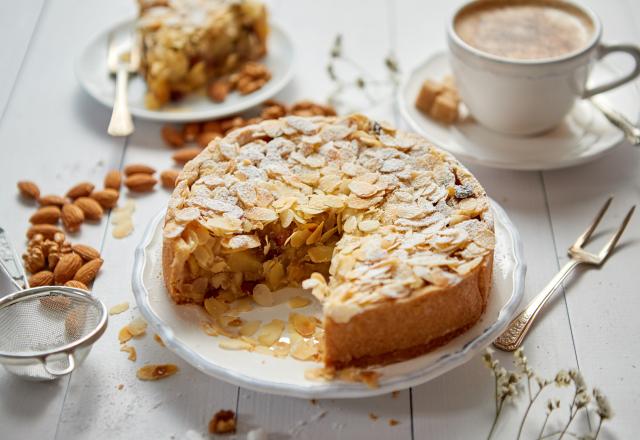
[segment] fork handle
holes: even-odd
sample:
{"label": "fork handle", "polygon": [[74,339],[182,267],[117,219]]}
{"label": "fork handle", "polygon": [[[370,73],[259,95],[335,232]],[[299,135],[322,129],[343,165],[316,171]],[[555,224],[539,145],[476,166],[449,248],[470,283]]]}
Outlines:
{"label": "fork handle", "polygon": [[132,118],[128,108],[128,98],[127,94],[128,90],[128,71],[126,66],[123,64],[118,67],[116,75],[116,92],[113,110],[108,128],[108,133],[112,136],[128,136],[133,132],[134,127]]}
{"label": "fork handle", "polygon": [[581,261],[570,259],[541,291],[531,301],[510,323],[507,328],[493,343],[495,347],[505,351],[514,351],[520,346],[540,311],[545,305],[562,282],[569,274]]}

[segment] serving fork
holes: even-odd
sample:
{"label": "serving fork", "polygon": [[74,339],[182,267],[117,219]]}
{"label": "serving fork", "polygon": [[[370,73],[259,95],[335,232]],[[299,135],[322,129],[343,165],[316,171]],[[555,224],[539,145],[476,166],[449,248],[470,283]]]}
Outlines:
{"label": "serving fork", "polygon": [[107,58],[108,68],[111,74],[116,76],[116,83],[114,105],[108,129],[108,133],[113,136],[127,136],[133,132],[134,128],[133,120],[128,108],[128,82],[129,74],[134,74],[138,71],[140,64],[140,40],[139,36],[131,36],[128,43],[123,46],[114,32],[109,35],[109,40]]}
{"label": "serving fork", "polygon": [[565,278],[569,275],[574,268],[581,264],[586,264],[600,267],[610,255],[628,224],[635,209],[635,205],[631,207],[621,224],[615,233],[597,254],[586,251],[583,247],[590,238],[613,200],[611,196],[599,211],[592,223],[577,239],[568,251],[570,259],[544,288],[510,323],[506,330],[494,341],[493,345],[501,350],[514,351],[520,346],[539,313]]}

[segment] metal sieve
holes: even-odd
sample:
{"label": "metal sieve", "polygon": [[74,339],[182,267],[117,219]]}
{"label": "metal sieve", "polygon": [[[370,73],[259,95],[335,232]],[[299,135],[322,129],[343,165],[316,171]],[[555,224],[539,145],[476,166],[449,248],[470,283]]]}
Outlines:
{"label": "metal sieve", "polygon": [[[105,331],[107,324],[107,309],[103,303],[88,292],[76,288],[56,286],[43,286],[22,290],[0,297],[0,361],[7,371],[26,379],[39,381],[55,379],[70,373],[85,359],[92,345]],[[0,227],[0,265],[9,276],[16,287],[22,288],[21,284],[28,288],[28,282],[15,252],[10,245],[5,232]]]}

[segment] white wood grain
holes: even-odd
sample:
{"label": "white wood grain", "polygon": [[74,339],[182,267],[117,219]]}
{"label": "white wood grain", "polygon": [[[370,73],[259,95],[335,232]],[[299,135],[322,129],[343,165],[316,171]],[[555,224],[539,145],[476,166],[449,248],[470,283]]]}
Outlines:
{"label": "white wood grain", "polygon": [[19,72],[32,35],[38,21],[44,2],[43,0],[35,0],[26,2],[0,2],[0,27],[2,34],[6,38],[0,48],[0,58],[3,64],[0,70],[0,119],[3,114],[17,76]]}
{"label": "white wood grain", "polygon": [[[636,411],[640,396],[639,354],[640,350],[640,328],[636,312],[640,306],[637,288],[640,281],[637,264],[640,259],[640,239],[639,218],[636,213],[620,243],[618,249],[601,269],[580,269],[567,283],[566,299],[580,368],[589,382],[603,390],[609,396],[616,415],[605,432],[609,438],[633,438],[637,436],[640,426]],[[599,229],[603,233],[596,236],[592,248],[597,250],[620,223],[629,208],[640,201],[640,150],[625,143],[610,155],[597,162],[563,171],[545,172],[544,178],[550,209],[559,264],[566,262],[566,249],[591,220],[608,196],[615,195],[615,199]],[[589,1],[588,3],[603,20],[605,41],[640,42],[637,22],[638,2],[620,2],[613,8],[609,2]],[[622,67],[630,63],[621,57],[612,61]],[[636,121],[640,120],[639,113],[630,116]]]}

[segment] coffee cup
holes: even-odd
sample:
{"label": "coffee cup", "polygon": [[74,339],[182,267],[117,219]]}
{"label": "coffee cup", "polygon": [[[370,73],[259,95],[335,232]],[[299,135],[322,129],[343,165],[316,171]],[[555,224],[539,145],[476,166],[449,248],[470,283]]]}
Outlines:
{"label": "coffee cup", "polygon": [[[631,81],[640,75],[640,48],[627,44],[608,45],[601,43],[602,25],[597,16],[589,9],[567,0],[475,0],[457,9],[448,26],[447,36],[451,66],[461,98],[474,118],[481,124],[495,131],[513,135],[533,135],[545,132],[558,125],[574,105],[575,101],[608,91]],[[586,85],[591,70],[595,63],[609,54],[619,52],[631,55],[635,64],[631,72],[591,88]]]}

